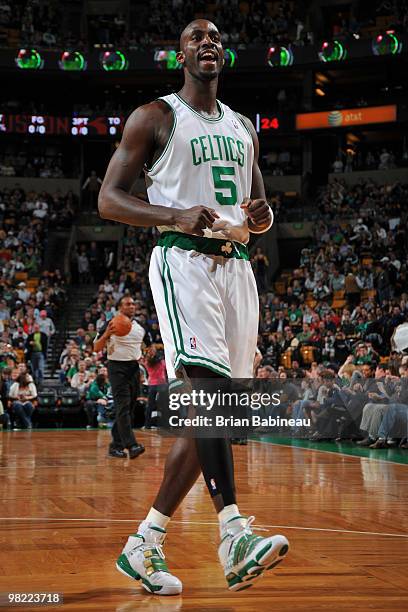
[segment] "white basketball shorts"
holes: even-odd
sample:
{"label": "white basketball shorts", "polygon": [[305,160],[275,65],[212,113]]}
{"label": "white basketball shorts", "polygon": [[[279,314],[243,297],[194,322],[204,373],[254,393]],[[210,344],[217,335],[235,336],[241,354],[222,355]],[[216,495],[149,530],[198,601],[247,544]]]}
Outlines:
{"label": "white basketball shorts", "polygon": [[149,278],[164,345],[167,371],[169,379],[175,378],[175,372],[182,366],[203,366],[224,377],[241,378],[252,378],[254,360],[257,342],[259,309],[257,289],[246,246],[227,241],[194,237],[167,231],[159,240],[159,245],[153,249],[150,265]]}

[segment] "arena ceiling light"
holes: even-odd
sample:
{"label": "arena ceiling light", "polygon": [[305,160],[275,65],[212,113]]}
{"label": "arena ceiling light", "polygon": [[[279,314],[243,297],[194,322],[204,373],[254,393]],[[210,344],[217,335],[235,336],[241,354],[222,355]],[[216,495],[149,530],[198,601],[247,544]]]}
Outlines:
{"label": "arena ceiling light", "polygon": [[347,57],[347,50],[344,45],[344,44],[337,40],[333,40],[331,41],[324,41],[318,54],[321,61],[325,63],[341,61]]}
{"label": "arena ceiling light", "polygon": [[179,63],[177,59],[177,51],[174,49],[162,49],[154,51],[154,61],[157,68],[161,70],[177,70],[182,68],[182,64]]}
{"label": "arena ceiling light", "polygon": [[122,71],[127,70],[128,66],[128,61],[125,55],[121,51],[115,50],[107,50],[101,54],[100,60],[102,68],[106,71]]}
{"label": "arena ceiling light", "polygon": [[233,68],[236,64],[238,58],[238,54],[235,50],[230,48],[226,48],[224,51],[225,66],[229,68]]}
{"label": "arena ceiling light", "polygon": [[273,68],[280,67],[285,67],[289,66],[293,64],[293,54],[290,48],[284,47],[285,46],[274,45],[269,48],[267,54],[266,60],[268,65]]}
{"label": "arena ceiling light", "polygon": [[19,50],[19,51],[15,60],[16,64],[20,69],[29,70],[34,70],[43,69],[44,61],[40,54],[37,50],[33,49],[27,49],[23,48]]}
{"label": "arena ceiling light", "polygon": [[361,138],[356,134],[351,132],[346,134],[346,143],[351,145],[355,145],[357,143],[361,141]]}
{"label": "arena ceiling light", "polygon": [[397,35],[394,30],[389,30],[384,33],[377,35],[372,41],[372,50],[373,54],[378,56],[395,55],[401,53],[402,47],[402,42]]}
{"label": "arena ceiling light", "polygon": [[82,71],[86,69],[87,65],[86,61],[83,55],[78,51],[64,51],[58,63],[61,70],[68,71]]}
{"label": "arena ceiling light", "polygon": [[322,73],[323,72],[317,72],[315,75],[315,83],[318,85],[325,85],[331,82],[327,75]]}

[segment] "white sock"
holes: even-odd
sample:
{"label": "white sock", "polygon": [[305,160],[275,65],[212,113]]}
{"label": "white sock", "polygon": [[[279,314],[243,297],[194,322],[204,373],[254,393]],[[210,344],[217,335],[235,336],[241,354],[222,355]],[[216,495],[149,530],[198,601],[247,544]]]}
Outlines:
{"label": "white sock", "polygon": [[232,528],[233,532],[242,530],[240,529],[246,526],[246,519],[240,516],[239,510],[237,504],[233,504],[226,506],[218,513],[220,537],[222,541],[219,547],[218,552],[220,562],[225,565],[228,555],[230,544],[227,537],[224,541],[223,539],[226,532],[226,522],[228,522],[228,528]]}
{"label": "white sock", "polygon": [[153,523],[157,526],[163,528],[161,529],[166,529],[167,526],[171,518],[167,516],[156,510],[155,508],[151,507],[147,516],[144,522],[149,523]]}
{"label": "white sock", "polygon": [[246,523],[246,519],[241,516],[237,504],[232,504],[227,506],[226,506],[218,513],[218,517],[221,529],[223,528],[224,524],[232,519],[236,518],[237,519],[234,523],[234,525],[240,525],[244,526]]}

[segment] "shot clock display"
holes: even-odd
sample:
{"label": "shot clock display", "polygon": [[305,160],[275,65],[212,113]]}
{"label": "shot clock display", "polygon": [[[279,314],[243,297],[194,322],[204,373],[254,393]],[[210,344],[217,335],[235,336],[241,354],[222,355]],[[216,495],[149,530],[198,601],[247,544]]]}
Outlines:
{"label": "shot clock display", "polygon": [[280,121],[278,117],[273,115],[265,115],[257,113],[255,117],[255,126],[258,133],[266,131],[272,131],[277,130],[281,127],[280,125]]}

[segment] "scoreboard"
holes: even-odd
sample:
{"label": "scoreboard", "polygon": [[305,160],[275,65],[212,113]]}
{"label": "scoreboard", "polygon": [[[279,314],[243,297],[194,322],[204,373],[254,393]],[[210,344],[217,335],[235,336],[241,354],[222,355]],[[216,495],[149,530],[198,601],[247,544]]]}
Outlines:
{"label": "scoreboard", "polygon": [[61,117],[49,115],[35,115],[21,114],[17,115],[0,113],[0,133],[7,134],[53,135],[78,136],[109,136],[114,137],[122,135],[125,118],[122,116],[104,116],[94,115],[87,117],[83,116]]}
{"label": "scoreboard", "polygon": [[[82,137],[87,136],[120,137],[123,131],[126,116],[108,116],[94,115],[88,116],[74,115],[70,117],[64,117],[52,115],[14,114],[0,114],[0,134],[48,135]],[[254,122],[257,133],[265,136],[277,132],[293,131],[294,126],[294,115],[255,113]]]}

